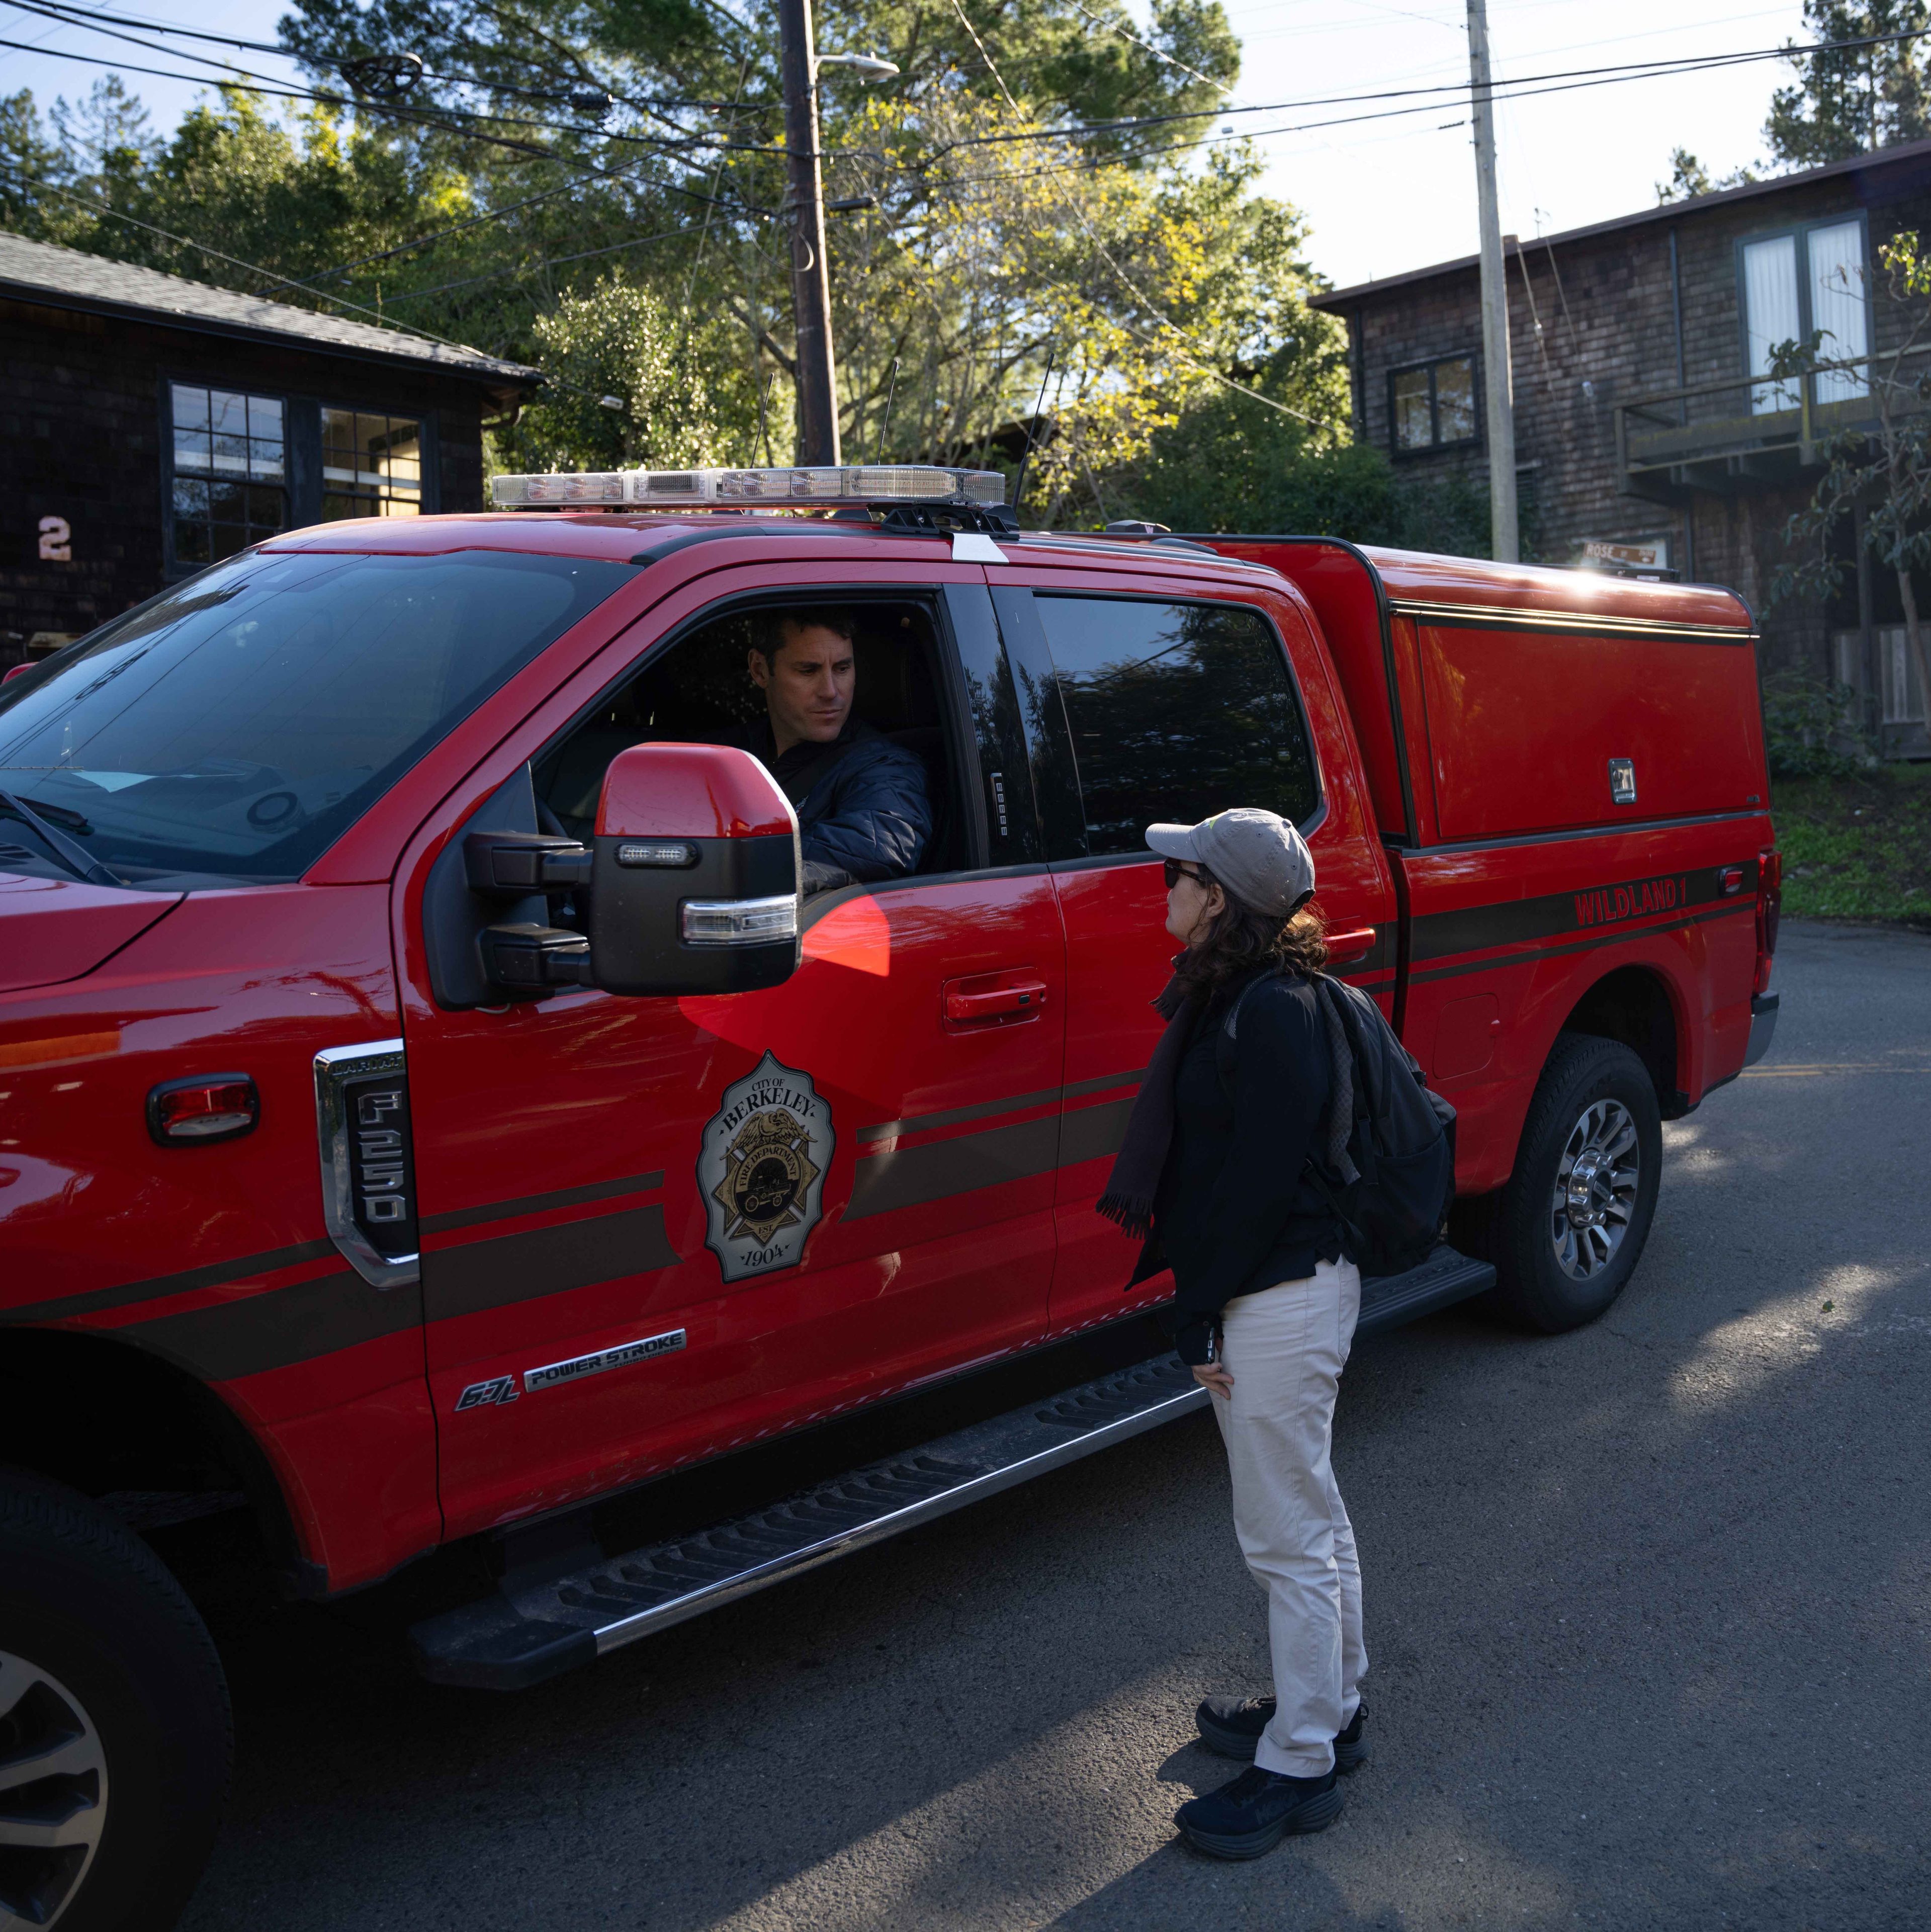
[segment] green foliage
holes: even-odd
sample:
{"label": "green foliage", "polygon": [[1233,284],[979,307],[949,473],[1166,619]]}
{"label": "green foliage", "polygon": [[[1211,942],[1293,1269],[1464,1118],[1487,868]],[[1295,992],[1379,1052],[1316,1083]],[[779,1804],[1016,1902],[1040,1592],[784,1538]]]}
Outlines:
{"label": "green foliage", "polygon": [[1876,752],[1863,721],[1861,700],[1853,688],[1797,671],[1783,671],[1765,678],[1762,691],[1768,768],[1773,778],[1848,778],[1864,771],[1876,761]]}
{"label": "green foliage", "polygon": [[[333,101],[286,113],[237,89],[214,94],[162,142],[113,86],[43,124],[25,95],[0,104],[0,224],[198,279],[441,335],[543,368],[551,383],[496,448],[514,466],[789,460],[794,454],[790,248],[775,18],[698,0],[303,0],[280,28]],[[829,219],[841,426],[848,455],[1013,464],[1047,371],[1045,435],[1029,476],[1029,511],[1073,524],[1104,519],[1144,484],[1153,442],[1214,400],[1259,388],[1294,440],[1282,463],[1333,463],[1347,431],[1341,328],[1307,305],[1315,286],[1297,212],[1258,193],[1259,158],[1240,146],[1194,149],[1239,74],[1240,50],[1219,0],[1156,0],[1145,23],[1116,0],[825,0],[816,12],[821,49],[883,52],[903,75],[877,88],[831,68],[820,81],[827,196],[873,204]],[[387,114],[343,62],[391,51],[419,56],[429,76]],[[1306,482],[1338,518],[1365,487],[1336,474]],[[1195,117],[1067,138],[1056,130],[1144,115]]]}
{"label": "green foliage", "polygon": [[[1774,92],[1765,132],[1774,159],[1794,167],[1815,166],[1931,134],[1931,41],[1901,38],[1880,45],[1806,54],[1799,46],[1789,56],[1800,76],[1796,84]],[[1804,23],[1818,44],[1890,35],[1923,34],[1931,25],[1931,7],[1924,0],[1804,0]]]}
{"label": "green foliage", "polygon": [[1778,842],[1784,858],[1783,910],[1786,916],[1885,921],[1931,932],[1931,765],[1891,764],[1862,771],[1853,777],[1797,779],[1779,785],[1774,802]]}
{"label": "green foliage", "polygon": [[1714,177],[1697,156],[1679,145],[1671,151],[1672,175],[1669,182],[1656,184],[1658,203],[1665,204],[1755,183],[1760,177],[1749,166],[1739,166],[1722,177]]}
{"label": "green foliage", "polygon": [[721,438],[706,373],[705,346],[682,332],[658,296],[611,274],[584,294],[567,293],[533,326],[541,364],[554,380],[514,426],[495,434],[497,454],[505,468],[518,472],[634,466],[671,468],[720,461]]}
{"label": "green foliage", "polygon": [[1357,542],[1468,556],[1489,554],[1489,508],[1486,494],[1458,470],[1438,477],[1402,472],[1378,448],[1317,439],[1303,426],[1237,392],[1212,393],[1154,437],[1149,456],[1118,513],[1165,523],[1173,529],[1205,532],[1334,535]]}

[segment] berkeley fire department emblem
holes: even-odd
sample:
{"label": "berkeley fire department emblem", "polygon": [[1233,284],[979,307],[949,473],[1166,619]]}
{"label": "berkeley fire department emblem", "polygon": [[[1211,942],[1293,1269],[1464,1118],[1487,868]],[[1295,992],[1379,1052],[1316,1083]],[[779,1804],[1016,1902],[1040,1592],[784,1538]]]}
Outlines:
{"label": "berkeley fire department emblem", "polygon": [[830,1108],[817,1094],[809,1076],[781,1065],[768,1051],[757,1070],[726,1090],[719,1109],[705,1127],[697,1165],[698,1180],[709,1218],[706,1245],[719,1256],[723,1280],[727,1282],[795,1264],[822,1213],[822,1189],[836,1144]]}

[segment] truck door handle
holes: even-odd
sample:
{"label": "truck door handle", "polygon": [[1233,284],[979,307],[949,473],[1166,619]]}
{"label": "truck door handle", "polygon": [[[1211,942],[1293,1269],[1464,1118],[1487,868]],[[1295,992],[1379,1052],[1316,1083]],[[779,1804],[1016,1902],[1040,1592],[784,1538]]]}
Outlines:
{"label": "truck door handle", "polygon": [[1046,1003],[1048,986],[1034,969],[1020,968],[947,981],[941,989],[943,1024],[949,1030],[973,1030],[1037,1018]]}
{"label": "truck door handle", "polygon": [[1378,937],[1376,928],[1372,926],[1327,934],[1326,946],[1330,963],[1345,963],[1365,958],[1375,947]]}

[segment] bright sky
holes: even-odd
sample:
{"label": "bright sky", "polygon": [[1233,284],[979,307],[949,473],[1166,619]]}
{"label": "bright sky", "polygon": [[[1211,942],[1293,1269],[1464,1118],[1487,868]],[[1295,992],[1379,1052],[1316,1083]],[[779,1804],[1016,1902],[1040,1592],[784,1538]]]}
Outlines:
{"label": "bright sky", "polygon": [[[1502,104],[1498,115],[1502,227],[1525,236],[1574,227],[1651,206],[1675,146],[1688,146],[1717,174],[1759,157],[1769,94],[1791,70],[1770,61],[1679,78],[1640,79]],[[1298,205],[1311,219],[1312,262],[1341,286],[1473,252],[1477,244],[1474,167],[1465,109],[1451,104],[1397,118],[1267,135],[1268,190]],[[1258,104],[1466,80],[1465,14],[1455,0],[1226,0],[1246,59],[1236,103]],[[1496,77],[1776,46],[1803,35],[1798,0],[1744,11],[1739,0],[1490,0],[1490,38]],[[55,50],[110,56],[150,108],[157,130],[169,131],[199,92],[193,84],[134,74],[132,63],[187,71],[194,64],[177,55],[155,55],[0,2],[0,38],[32,44],[32,52],[0,47],[0,93],[29,86],[42,104],[83,97],[101,68],[55,57]],[[269,42],[286,0],[115,0],[107,10]],[[1398,101],[1237,117],[1225,125],[1255,130],[1410,104]],[[209,46],[204,52],[292,77],[289,63]]]}

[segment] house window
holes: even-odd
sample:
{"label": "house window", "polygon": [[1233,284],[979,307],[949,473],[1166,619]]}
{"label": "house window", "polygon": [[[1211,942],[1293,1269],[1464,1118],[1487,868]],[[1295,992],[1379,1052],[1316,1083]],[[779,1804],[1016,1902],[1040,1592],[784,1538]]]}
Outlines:
{"label": "house window", "polygon": [[1392,443],[1396,452],[1414,452],[1473,442],[1477,434],[1474,356],[1464,354],[1396,370],[1390,376],[1390,415]]}
{"label": "house window", "polygon": [[349,518],[415,516],[421,508],[421,425],[418,420],[325,406],[321,411],[322,455],[322,518],[325,520]]}
{"label": "house window", "polygon": [[[1822,223],[1741,244],[1740,260],[1748,375],[1768,375],[1777,346],[1822,332],[1818,352],[1825,361],[1861,358],[1870,352],[1863,222],[1855,218]],[[1812,378],[1813,404],[1822,404],[1850,400],[1868,394],[1868,379],[1861,370],[1822,371]],[[1756,385],[1750,392],[1753,414],[1774,413],[1801,406],[1795,380],[1787,378]]]}
{"label": "house window", "polygon": [[174,556],[177,565],[193,568],[232,556],[288,525],[284,404],[280,399],[177,382],[170,385],[172,440],[171,492]]}

